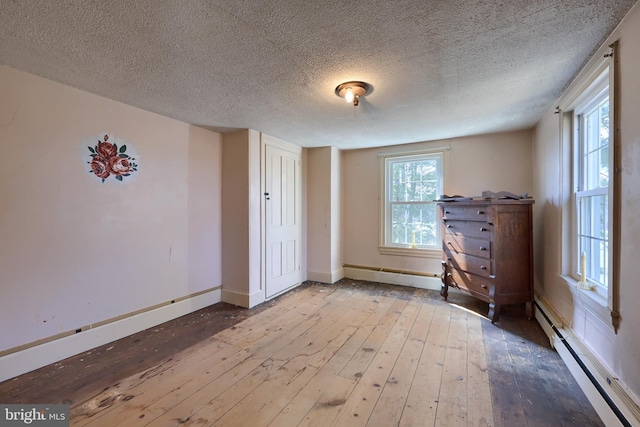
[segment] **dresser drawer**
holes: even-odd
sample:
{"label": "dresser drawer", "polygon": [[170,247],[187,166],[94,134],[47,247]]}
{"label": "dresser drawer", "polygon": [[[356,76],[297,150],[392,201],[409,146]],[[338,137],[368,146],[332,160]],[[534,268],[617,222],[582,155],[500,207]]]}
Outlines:
{"label": "dresser drawer", "polygon": [[446,248],[444,250],[446,260],[451,267],[478,275],[489,278],[492,274],[491,260],[468,255],[461,253],[457,253]]}
{"label": "dresser drawer", "polygon": [[443,218],[451,220],[466,220],[487,222],[487,215],[489,207],[485,205],[473,206],[467,206],[445,205],[443,208]]}
{"label": "dresser drawer", "polygon": [[493,225],[488,223],[468,221],[448,220],[444,220],[445,238],[447,238],[446,233],[450,234],[458,238],[463,237],[467,237],[476,238],[482,240],[492,240]]}
{"label": "dresser drawer", "polygon": [[488,298],[493,283],[492,279],[475,276],[452,268],[448,268],[448,273],[446,278],[448,286],[452,286],[464,291],[467,290],[471,293],[479,294]]}
{"label": "dresser drawer", "polygon": [[481,258],[490,259],[491,257],[491,242],[488,240],[483,240],[479,239],[462,237],[447,233],[443,237],[443,242],[451,251],[476,256]]}

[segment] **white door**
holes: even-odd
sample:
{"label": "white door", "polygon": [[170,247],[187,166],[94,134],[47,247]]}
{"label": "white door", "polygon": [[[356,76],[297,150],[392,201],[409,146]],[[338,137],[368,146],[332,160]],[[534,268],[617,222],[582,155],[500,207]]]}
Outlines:
{"label": "white door", "polygon": [[301,233],[300,218],[300,169],[300,154],[292,152],[269,145],[265,145],[265,235],[265,282],[266,298],[272,297],[300,283],[301,277],[301,258],[300,237]]}

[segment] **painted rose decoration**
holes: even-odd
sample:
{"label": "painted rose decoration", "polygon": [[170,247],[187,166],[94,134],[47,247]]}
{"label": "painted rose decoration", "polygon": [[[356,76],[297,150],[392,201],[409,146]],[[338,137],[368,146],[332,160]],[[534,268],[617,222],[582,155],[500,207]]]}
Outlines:
{"label": "painted rose decoration", "polygon": [[88,163],[89,167],[89,173],[92,173],[104,183],[107,178],[112,177],[119,181],[123,181],[124,177],[128,177],[138,170],[137,158],[127,153],[127,145],[123,143],[118,147],[117,142],[110,142],[108,134],[104,134],[103,140],[98,140],[97,145],[87,147],[90,152],[91,159]]}

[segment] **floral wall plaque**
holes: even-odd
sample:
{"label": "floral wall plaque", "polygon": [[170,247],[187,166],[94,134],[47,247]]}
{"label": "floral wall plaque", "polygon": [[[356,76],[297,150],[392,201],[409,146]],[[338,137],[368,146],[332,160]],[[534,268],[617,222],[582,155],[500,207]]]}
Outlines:
{"label": "floral wall plaque", "polygon": [[120,182],[131,177],[138,172],[138,164],[139,158],[132,148],[123,141],[108,134],[104,135],[95,142],[95,138],[90,140],[86,146],[89,149],[87,154],[89,158],[87,162],[87,171],[103,182],[111,178]]}

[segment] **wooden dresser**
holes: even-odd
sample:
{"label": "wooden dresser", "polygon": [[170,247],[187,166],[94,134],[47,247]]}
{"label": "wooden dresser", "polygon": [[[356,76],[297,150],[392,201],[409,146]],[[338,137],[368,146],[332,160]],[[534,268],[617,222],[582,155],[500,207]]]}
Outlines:
{"label": "wooden dresser", "polygon": [[442,296],[447,299],[449,286],[489,303],[489,317],[493,323],[498,320],[501,305],[526,302],[527,317],[532,318],[534,297],[533,276],[532,199],[468,199],[455,201],[438,202],[439,212],[443,228]]}

